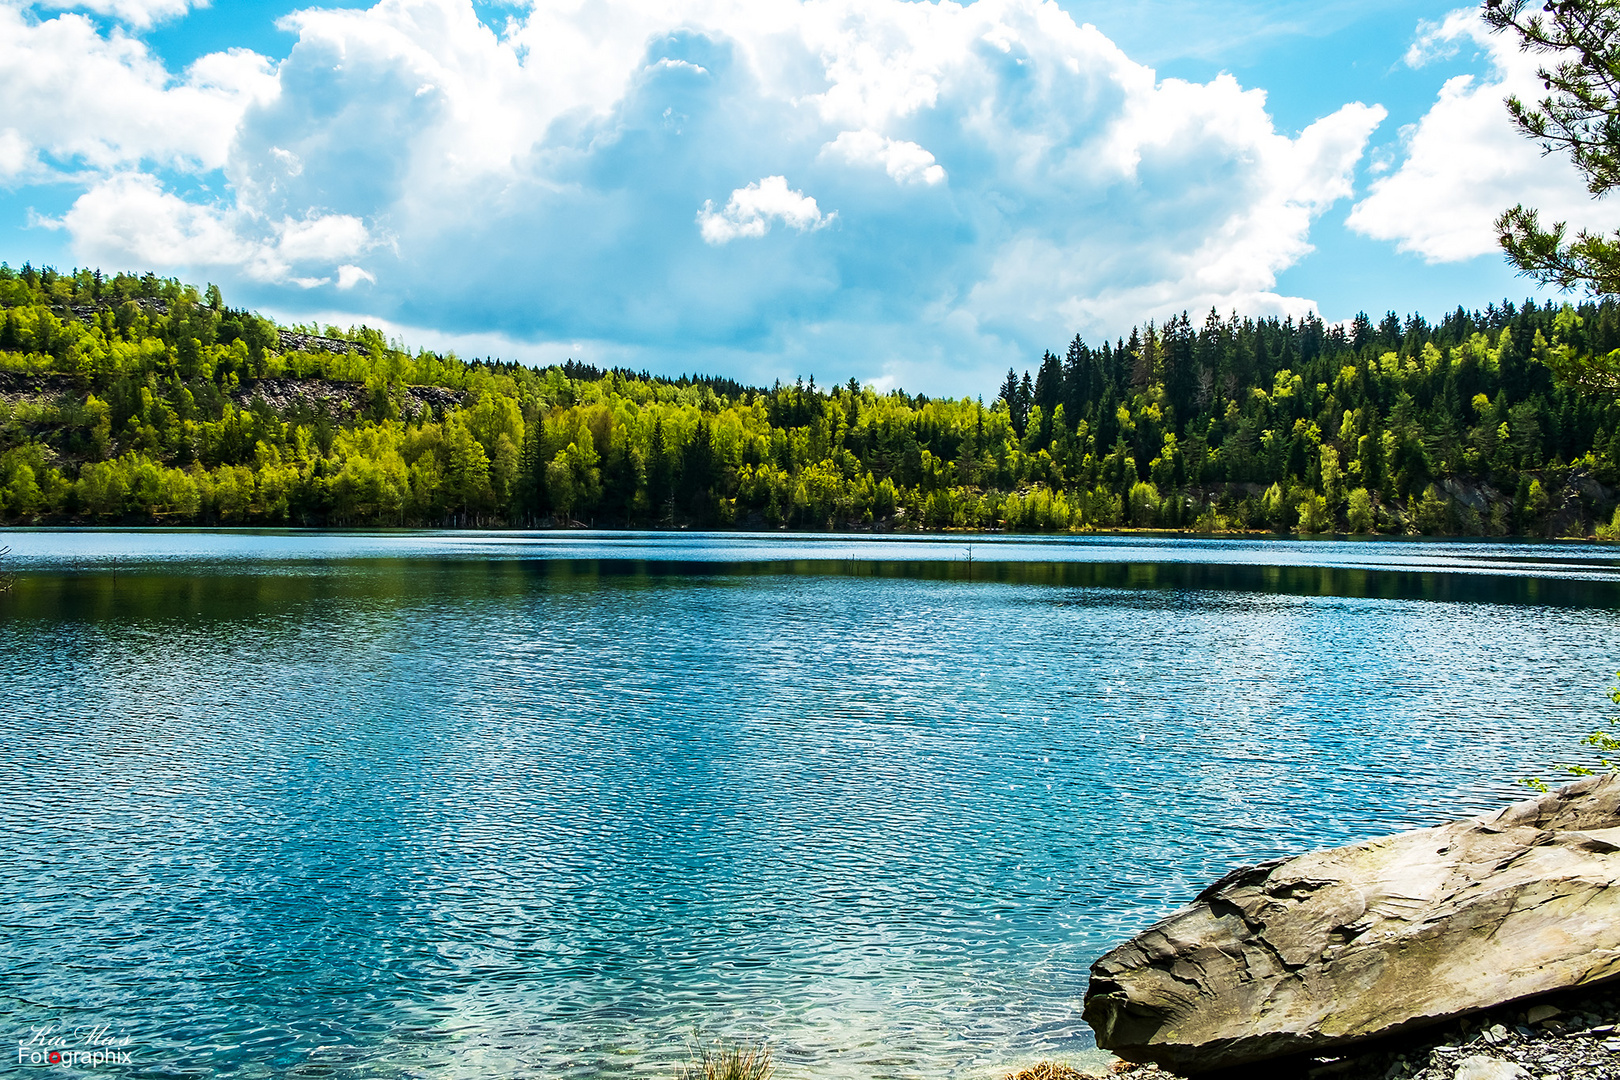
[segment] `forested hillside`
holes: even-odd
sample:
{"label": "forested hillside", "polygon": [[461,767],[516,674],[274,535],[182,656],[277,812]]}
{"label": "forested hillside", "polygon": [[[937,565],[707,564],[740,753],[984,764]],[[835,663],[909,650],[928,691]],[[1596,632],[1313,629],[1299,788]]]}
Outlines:
{"label": "forested hillside", "polygon": [[1133,528],[1562,535],[1608,532],[1620,483],[1620,409],[1609,395],[1579,388],[1559,374],[1620,349],[1620,306],[1461,308],[1434,326],[1416,317],[1329,327],[1318,319],[1178,318],[1095,348],[1078,339],[1003,385],[992,404],[807,384],[759,389],[717,379],[669,379],[569,365],[541,370],[406,350],[373,330],[279,326],[171,279],[0,268],[0,521],[314,525],[654,525],[1047,530]]}

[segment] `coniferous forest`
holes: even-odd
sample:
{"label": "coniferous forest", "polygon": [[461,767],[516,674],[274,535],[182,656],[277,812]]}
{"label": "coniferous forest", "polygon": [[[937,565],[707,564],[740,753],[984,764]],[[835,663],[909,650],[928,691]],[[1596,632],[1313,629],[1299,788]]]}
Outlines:
{"label": "coniferous forest", "polygon": [[806,383],[755,389],[722,378],[670,378],[570,364],[544,369],[409,350],[373,330],[280,326],[172,279],[0,267],[0,518],[3,522],[335,526],[650,526],[1019,530],[1145,529],[1558,536],[1609,535],[1620,519],[1620,404],[1560,375],[1620,349],[1620,304],[1462,307],[1433,324],[1416,315],[1329,325],[1317,318],[1177,317],[1110,343],[1075,340],[1005,380],[990,403]]}

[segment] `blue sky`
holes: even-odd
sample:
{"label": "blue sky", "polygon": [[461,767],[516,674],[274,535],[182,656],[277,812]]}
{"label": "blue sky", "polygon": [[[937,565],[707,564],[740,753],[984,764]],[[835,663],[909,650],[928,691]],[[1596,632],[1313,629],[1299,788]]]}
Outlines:
{"label": "blue sky", "polygon": [[1482,30],[1471,8],[1424,2],[979,0],[963,5],[876,0],[568,0],[528,5],[409,0],[331,7],[180,0],[0,2],[0,260],[155,271],[223,286],[228,300],[290,320],[382,325],[410,343],[540,362],[568,357],[670,373],[702,370],[759,382],[810,374],[933,393],[991,393],[1008,365],[1028,366],[1078,333],[1093,341],[1184,310],[1350,317],[1360,310],[1438,313],[1527,294],[1491,244],[1490,219],[1520,200],[1602,228],[1620,225],[1614,208],[1590,202],[1567,163],[1542,157],[1508,128],[1500,100],[1511,88],[1535,88],[1531,64]]}

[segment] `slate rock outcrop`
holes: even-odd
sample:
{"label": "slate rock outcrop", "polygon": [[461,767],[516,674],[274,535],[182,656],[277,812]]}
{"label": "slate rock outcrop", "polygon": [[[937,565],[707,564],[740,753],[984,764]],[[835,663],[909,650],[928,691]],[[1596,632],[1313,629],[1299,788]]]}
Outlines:
{"label": "slate rock outcrop", "polygon": [[279,337],[279,346],[282,351],[327,352],[342,354],[363,352],[363,349],[346,340],[280,329],[278,333]]}
{"label": "slate rock outcrop", "polygon": [[1296,1055],[1318,1054],[1559,989],[1620,977],[1620,777],[1610,775],[1572,784],[1490,815],[1236,870],[1209,887],[1191,904],[1096,961],[1083,1013],[1101,1046],[1130,1061],[1151,1062],[1190,1076]]}
{"label": "slate rock outcrop", "polygon": [[[372,397],[364,383],[338,381],[320,378],[299,378],[281,377],[256,379],[242,385],[232,395],[240,407],[251,407],[255,401],[262,401],[279,413],[300,406],[342,418],[359,415],[371,405]],[[407,416],[418,416],[428,409],[444,412],[461,404],[465,396],[464,392],[436,386],[405,385],[397,388],[401,412]],[[0,393],[4,393],[4,384],[0,382]]]}

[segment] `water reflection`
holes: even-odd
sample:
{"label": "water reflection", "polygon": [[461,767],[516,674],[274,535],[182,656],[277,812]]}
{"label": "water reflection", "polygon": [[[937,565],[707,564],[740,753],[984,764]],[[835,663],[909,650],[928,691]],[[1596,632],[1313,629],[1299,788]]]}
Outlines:
{"label": "water reflection", "polygon": [[277,564],[270,573],[259,567],[209,567],[197,574],[179,573],[169,564],[136,564],[120,571],[36,569],[20,575],[0,618],[94,620],[146,617],[215,619],[251,611],[256,616],[347,599],[383,604],[420,601],[423,597],[518,596],[533,590],[595,589],[610,581],[615,589],[653,588],[667,581],[704,580],[710,588],[749,588],[751,579],[823,577],[1032,586],[1081,592],[1081,603],[1115,602],[1118,591],[1160,591],[1361,598],[1612,610],[1620,605],[1620,578],[1542,576],[1522,571],[1493,573],[1353,567],[1186,563],[868,561],[780,560],[729,563],[611,559],[501,560],[448,560],[426,557]]}
{"label": "water reflection", "polygon": [[693,1031],[773,1040],[785,1076],[984,1076],[1037,1054],[1080,1054],[1090,1045],[1077,1011],[1090,959],[1233,865],[1497,805],[1526,767],[1560,753],[1605,712],[1615,614],[1601,549],[1572,548],[1535,575],[1523,551],[1490,573],[1415,568],[1406,550],[1363,557],[1400,566],[1278,565],[1272,547],[1203,564],[1159,548],[1151,561],[1002,561],[907,557],[870,561],[805,557],[799,539],[715,558],[717,539],[675,540],[666,559],[619,558],[624,548],[541,558],[523,544],[490,559],[431,536],[411,558],[272,537],[282,554],[187,562],[194,533],[110,571],[29,552],[16,591],[0,605],[0,763],[13,780],[1,792],[4,1012],[11,1025],[108,1023],[132,1033],[138,1076],[667,1075]]}

